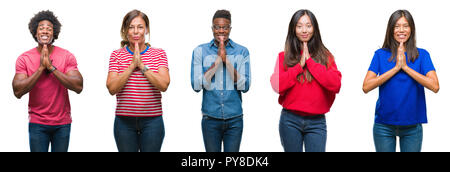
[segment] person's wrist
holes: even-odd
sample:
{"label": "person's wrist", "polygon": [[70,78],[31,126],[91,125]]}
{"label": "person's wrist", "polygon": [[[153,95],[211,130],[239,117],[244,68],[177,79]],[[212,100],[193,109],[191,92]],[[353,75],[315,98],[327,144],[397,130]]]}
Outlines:
{"label": "person's wrist", "polygon": [[147,66],[142,64],[140,70],[141,68],[141,72],[144,73],[148,71],[149,69]]}
{"label": "person's wrist", "polygon": [[56,70],[58,69],[52,65],[50,65],[52,66],[48,69],[50,73],[52,73]]}
{"label": "person's wrist", "polygon": [[39,71],[43,71],[47,68],[44,66],[40,65],[38,69]]}
{"label": "person's wrist", "polygon": [[396,64],[395,69],[396,71],[400,71],[402,68],[402,66],[398,64]]}
{"label": "person's wrist", "polygon": [[129,68],[133,69],[132,70],[136,69],[136,65],[135,62],[132,62],[129,66]]}
{"label": "person's wrist", "polygon": [[403,70],[407,70],[409,67],[405,64],[401,66],[402,71]]}
{"label": "person's wrist", "polygon": [[53,69],[53,65],[49,64],[51,65],[47,65],[46,68],[46,69],[50,71],[51,70]]}
{"label": "person's wrist", "polygon": [[216,65],[220,65],[218,64],[222,63],[222,61],[223,61],[221,56],[217,56],[219,57],[217,58],[214,64]]}

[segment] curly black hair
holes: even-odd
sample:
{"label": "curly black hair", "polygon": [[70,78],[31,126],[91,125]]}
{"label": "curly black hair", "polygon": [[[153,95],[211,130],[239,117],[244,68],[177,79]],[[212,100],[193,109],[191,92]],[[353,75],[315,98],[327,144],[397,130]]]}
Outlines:
{"label": "curly black hair", "polygon": [[59,36],[60,30],[62,25],[61,24],[58,20],[54,13],[48,10],[44,10],[46,11],[41,11],[38,13],[32,18],[31,19],[28,26],[31,34],[37,43],[38,41],[36,37],[37,29],[40,21],[47,20],[53,24],[53,39],[51,43],[55,42],[53,41],[57,39],[58,39],[58,34]]}

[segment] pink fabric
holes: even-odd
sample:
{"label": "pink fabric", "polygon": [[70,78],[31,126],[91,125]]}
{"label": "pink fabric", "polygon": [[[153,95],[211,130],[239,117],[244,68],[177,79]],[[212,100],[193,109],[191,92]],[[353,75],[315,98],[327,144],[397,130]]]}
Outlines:
{"label": "pink fabric", "polygon": [[[30,123],[34,123],[48,125],[63,125],[72,123],[71,115],[71,111],[68,93],[68,91],[58,80],[54,75],[44,71],[35,85],[29,93],[29,119]],[[40,65],[40,54],[36,47],[19,56],[16,62],[16,74],[21,73],[26,74],[28,77],[37,71]],[[75,57],[68,51],[59,47],[55,46],[50,56],[50,59],[58,71],[65,73],[72,70],[78,70]]]}

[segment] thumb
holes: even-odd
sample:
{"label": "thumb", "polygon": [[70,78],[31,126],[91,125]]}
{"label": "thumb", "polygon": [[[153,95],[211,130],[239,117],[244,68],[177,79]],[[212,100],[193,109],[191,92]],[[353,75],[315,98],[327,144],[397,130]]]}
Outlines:
{"label": "thumb", "polygon": [[42,51],[42,53],[46,56],[48,56],[48,49],[47,44],[44,44]]}
{"label": "thumb", "polygon": [[135,44],[135,52],[140,53],[139,47],[139,43],[137,41]]}
{"label": "thumb", "polygon": [[400,44],[399,48],[400,47],[402,49],[404,49],[404,41],[401,41]]}

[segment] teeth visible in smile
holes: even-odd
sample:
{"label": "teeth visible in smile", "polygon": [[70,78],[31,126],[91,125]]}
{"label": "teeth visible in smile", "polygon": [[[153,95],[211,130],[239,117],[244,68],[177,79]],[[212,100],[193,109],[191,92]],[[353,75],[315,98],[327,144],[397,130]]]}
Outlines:
{"label": "teeth visible in smile", "polygon": [[41,36],[41,39],[45,39],[44,40],[48,39],[48,36]]}

